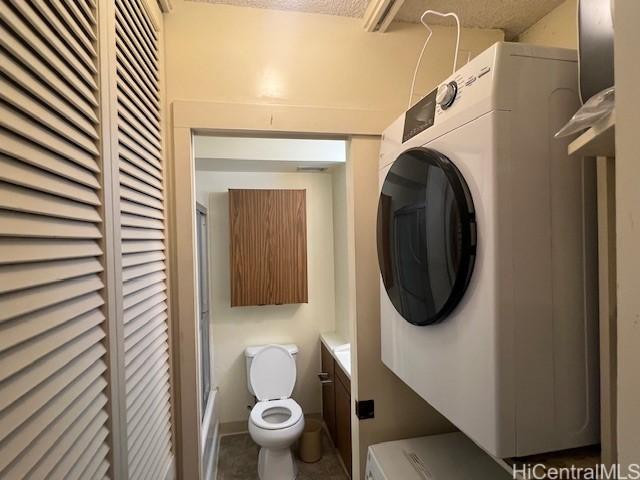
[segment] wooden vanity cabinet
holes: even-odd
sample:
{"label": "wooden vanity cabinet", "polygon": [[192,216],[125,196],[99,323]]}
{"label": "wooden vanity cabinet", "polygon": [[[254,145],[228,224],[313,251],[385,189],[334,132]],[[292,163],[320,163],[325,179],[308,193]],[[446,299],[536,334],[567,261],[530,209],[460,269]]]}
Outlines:
{"label": "wooden vanity cabinet", "polygon": [[352,469],[351,417],[351,409],[350,380],[337,363],[325,345],[321,342],[321,358],[322,372],[320,376],[322,384],[322,410],[323,418],[333,442],[350,476]]}
{"label": "wooden vanity cabinet", "polygon": [[258,305],[308,303],[307,269],[306,204],[306,190],[240,189],[229,189],[231,307]]}
{"label": "wooden vanity cabinet", "polygon": [[321,369],[322,373],[320,377],[322,388],[322,412],[324,421],[331,437],[335,443],[336,433],[335,402],[335,367],[333,358],[325,346],[321,342]]}
{"label": "wooden vanity cabinet", "polygon": [[339,366],[335,365],[335,405],[336,433],[335,444],[349,474],[351,477],[352,467],[352,453],[351,430],[351,407],[350,380],[344,373]]}

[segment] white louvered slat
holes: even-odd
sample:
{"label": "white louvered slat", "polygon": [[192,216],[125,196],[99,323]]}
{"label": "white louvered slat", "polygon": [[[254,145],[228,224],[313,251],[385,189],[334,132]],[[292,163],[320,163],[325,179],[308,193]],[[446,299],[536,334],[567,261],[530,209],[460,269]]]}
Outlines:
{"label": "white louvered slat", "polygon": [[0,479],[79,478],[109,471],[106,346],[103,272],[106,260],[103,255],[102,164],[99,147],[102,128],[100,122],[98,85],[102,84],[96,49],[97,28],[95,7],[57,0],[0,0],[0,221]]}
{"label": "white louvered slat", "polygon": [[158,261],[156,262],[145,263],[130,267],[125,267],[123,270],[123,280],[127,281],[155,272],[162,271],[166,268],[164,261]]}
{"label": "white louvered slat", "polygon": [[4,155],[0,154],[0,181],[8,182],[34,190],[38,190],[47,193],[95,206],[100,205],[99,197],[93,189],[87,187],[57,176],[24,163]]}
{"label": "white louvered slat", "polygon": [[138,140],[141,137],[124,123],[126,122],[120,122],[118,123],[125,127],[120,129],[119,141],[120,145],[124,146],[138,158],[147,164],[155,168],[159,171],[161,171],[161,166],[159,157],[145,149]]}
{"label": "white louvered slat", "polygon": [[168,373],[169,369],[168,365],[158,361],[151,368],[147,370],[146,374],[139,383],[135,385],[128,391],[127,402],[127,409],[128,415],[134,415],[138,412],[135,407],[140,404],[140,403],[146,395],[144,394],[147,392],[157,383],[161,383],[162,381]]}
{"label": "white louvered slat", "polygon": [[[144,298],[139,298],[136,303],[131,303],[130,306],[125,307],[124,318],[125,328],[125,332],[130,322],[147,312],[153,311],[153,307],[165,301],[167,297],[163,289],[151,292],[152,289],[142,291],[145,293]],[[128,300],[133,300],[133,296],[129,296]],[[133,327],[131,331],[135,330]]]}
{"label": "white louvered slat", "polygon": [[129,201],[124,199],[124,196],[121,200],[120,207],[121,211],[132,214],[162,220],[164,220],[164,215],[161,209],[146,206],[139,203]]}
{"label": "white louvered slat", "polygon": [[123,226],[122,231],[122,237],[124,240],[145,239],[156,239],[160,240],[164,238],[164,231],[145,228],[133,228],[129,227],[125,228]]}
{"label": "white louvered slat", "polygon": [[151,480],[159,478],[167,478],[167,473],[172,467],[172,460],[170,456],[164,448],[165,454],[160,457],[160,461],[157,461],[155,468],[152,472],[150,476],[147,477],[147,480]]}
{"label": "white louvered slat", "polygon": [[136,317],[131,321],[125,325],[125,336],[127,339],[125,346],[135,344],[139,339],[139,335],[145,335],[141,332],[150,332],[154,324],[150,324],[150,321],[159,316],[158,315],[167,310],[167,305],[163,300],[162,303],[152,303],[152,306]]}
{"label": "white louvered slat", "polygon": [[141,418],[146,414],[146,405],[158,386],[161,392],[169,389],[168,382],[169,377],[168,368],[163,365],[157,365],[148,371],[146,376],[136,388],[131,391],[131,395],[132,401],[128,403],[128,417],[131,421],[128,425],[128,435],[137,435],[143,426],[140,422]]}
{"label": "white louvered slat", "polygon": [[19,134],[40,145],[47,148],[64,157],[74,161],[87,168],[94,171],[100,170],[95,161],[94,155],[80,147],[70,142],[65,138],[51,131],[30,117],[14,108],[10,107],[5,107],[1,101],[0,106],[2,113],[0,120],[0,125]]}
{"label": "white louvered slat", "polygon": [[49,194],[3,182],[0,182],[0,208],[17,212],[24,212],[55,217],[74,220],[97,223],[101,222],[100,215],[94,206],[88,205]]}
{"label": "white louvered slat", "polygon": [[32,27],[42,36],[46,38],[49,45],[88,85],[97,90],[94,78],[94,74],[97,72],[96,67],[90,59],[88,63],[84,63],[85,58],[80,56],[68,48],[67,44],[60,38],[55,30],[52,30],[48,23],[43,20],[34,8],[31,2],[26,2],[18,0],[11,0],[12,5],[24,16]]}
{"label": "white louvered slat", "polygon": [[44,455],[49,450],[54,447],[69,425],[73,423],[83,412],[95,405],[104,408],[108,399],[102,392],[106,386],[106,382],[99,378],[83,392],[72,402],[68,402],[69,406],[58,419],[49,424],[48,428],[30,445],[30,450],[33,451],[33,455],[24,455],[17,459],[6,471],[7,478],[27,478],[28,473]]}
{"label": "white louvered slat", "polygon": [[121,108],[120,114],[124,121],[124,123],[140,133],[141,139],[144,143],[145,148],[157,155],[160,155],[160,153],[150,149],[152,145],[158,143],[159,139],[154,134],[159,134],[155,130],[150,128],[146,119],[141,120],[129,112],[128,108]]}
{"label": "white louvered slat", "polygon": [[[104,475],[108,472],[109,464],[105,461],[103,461],[98,467],[95,472],[93,476],[89,477],[88,476],[88,480],[110,480]],[[161,478],[165,478],[167,477],[163,477]],[[159,478],[161,477],[156,477]]]}
{"label": "white louvered slat", "polygon": [[125,340],[125,350],[127,353],[126,366],[135,370],[141,366],[141,364],[135,365],[134,361],[138,355],[142,354],[153,341],[162,336],[167,329],[166,322],[166,313],[162,312],[148,321],[147,324]]}
{"label": "white louvered slat", "polygon": [[166,225],[161,114],[159,38],[149,18],[149,13],[141,1],[115,0],[116,20],[116,48],[117,76],[115,97],[118,111],[116,116],[119,190],[121,273],[123,301],[122,319],[127,428],[128,472],[131,479],[157,479],[160,472],[165,473],[172,460],[171,423],[171,393],[169,371],[169,338],[166,277],[165,238]]}
{"label": "white louvered slat", "polygon": [[98,137],[95,131],[89,136],[94,138],[87,138],[84,131],[78,129],[71,125],[62,117],[58,113],[54,113],[50,106],[44,105],[34,99],[20,88],[16,87],[13,82],[5,80],[0,76],[0,98],[12,103],[19,110],[41,124],[43,126],[57,133],[67,141],[74,144],[95,155],[99,152],[93,140]]}
{"label": "white louvered slat", "polygon": [[98,172],[98,167],[96,163],[81,166],[71,162],[60,156],[8,131],[0,128],[0,150],[10,156],[25,163],[42,169],[46,171],[73,181],[85,186],[95,189],[99,188],[99,184],[93,172]]}
{"label": "white louvered slat", "polygon": [[80,77],[57,53],[50,43],[53,39],[50,39],[46,42],[35,32],[31,28],[28,22],[23,21],[15,11],[4,2],[0,4],[0,13],[5,21],[13,30],[18,38],[28,38],[30,47],[46,60],[50,67],[60,75],[71,80],[75,90],[82,94],[85,99],[96,105],[95,92],[97,86],[92,78],[90,85],[85,84]]}
{"label": "white louvered slat", "polygon": [[[138,441],[132,441],[132,450],[137,453],[130,458],[130,467],[133,478],[137,478],[140,473],[145,471],[149,471],[152,466],[147,464],[153,459],[153,465],[157,461],[157,457],[159,453],[158,449],[163,441],[164,442],[169,433],[168,428],[164,425],[157,422],[151,422],[149,428],[141,434],[141,438],[135,439]],[[159,409],[156,413],[160,418],[164,417],[169,413],[168,404],[165,408]]]}
{"label": "white louvered slat", "polygon": [[164,194],[163,196],[160,184],[160,188],[153,186],[143,180],[136,178],[121,168],[120,173],[120,179],[122,186],[134,191],[140,194],[144,194],[160,201],[164,201]]}
{"label": "white louvered slat", "polygon": [[139,397],[142,399],[136,405],[132,405],[130,409],[131,415],[127,427],[127,433],[131,439],[135,439],[138,435],[143,425],[145,425],[155,413],[165,402],[164,395],[169,393],[168,385],[163,380],[168,380],[168,378],[164,378],[154,382],[148,395]]}
{"label": "white louvered slat", "polygon": [[93,108],[98,105],[95,98],[83,96],[65,82],[59,74],[51,69],[35,54],[23,43],[15,40],[10,34],[8,30],[0,29],[0,44],[18,59],[36,75],[39,79],[48,84],[51,89],[59,93],[72,104],[90,118],[98,119]]}
{"label": "white louvered slat", "polygon": [[138,64],[144,63],[156,80],[157,78],[157,58],[151,52],[151,48],[146,42],[142,41],[137,34],[139,30],[134,24],[135,22],[129,13],[127,2],[116,0],[117,7],[116,12],[116,17],[118,21],[118,25],[122,26],[123,36],[131,42],[132,50],[137,53]]}
{"label": "white louvered slat", "polygon": [[159,282],[155,284],[131,294],[127,295],[123,303],[124,310],[124,314],[125,322],[128,317],[128,313],[127,310],[146,300],[159,293],[163,292],[167,289],[167,285],[163,282]]}
{"label": "white louvered slat", "polygon": [[51,307],[40,310],[33,314],[22,316],[17,319],[0,324],[0,353],[33,337],[35,332],[40,335],[66,322],[70,319],[77,317],[90,311],[94,311],[104,304],[104,299],[98,294],[93,292],[86,295],[78,297],[68,301],[59,303]]}
{"label": "white louvered slat", "polygon": [[[77,439],[74,444],[75,447],[72,451],[73,453],[64,457],[48,475],[52,478],[70,478],[66,476],[73,466],[86,451],[84,449],[86,445],[90,445],[90,441],[103,431],[105,436],[108,433],[103,424],[104,419],[97,415],[84,430],[78,434]],[[98,457],[96,459],[99,463],[102,459]]]}
{"label": "white louvered slat", "polygon": [[126,58],[122,56],[117,52],[118,70],[119,77],[117,81],[118,91],[118,101],[123,103],[126,107],[130,102],[136,105],[141,113],[152,123],[157,123],[160,115],[159,105],[152,100],[148,98],[149,92],[144,84],[136,79],[132,78],[125,66],[128,64]]}
{"label": "white louvered slat", "polygon": [[122,107],[122,113],[132,125],[134,121],[141,125],[147,130],[149,134],[156,138],[156,141],[161,141],[161,135],[157,125],[157,110],[154,114],[142,104],[139,98],[130,98],[131,92],[126,84],[123,82],[123,90],[118,96],[118,101]]}
{"label": "white louvered slat", "polygon": [[[3,427],[0,430],[0,438],[4,439],[26,421],[27,416],[24,412],[35,412],[43,407],[62,390],[65,388],[89,367],[96,363],[90,351],[76,358],[76,362],[68,367],[58,371],[50,376],[21,401],[15,403],[0,416],[0,425]],[[99,365],[99,369],[104,369],[104,365]]]}
{"label": "white louvered slat", "polygon": [[[106,382],[101,375],[105,368],[104,364],[96,363],[94,367],[87,370],[48,404],[48,408],[39,411],[33,414],[22,427],[7,438],[3,440],[2,447],[10,451],[22,452],[35,442],[41,436],[46,437],[50,430],[50,426],[63,414],[67,408],[78,400],[87,389],[94,385],[94,394],[106,386]],[[5,460],[9,459],[4,455],[0,455],[0,471],[6,467]]]}
{"label": "white louvered slat", "polygon": [[92,43],[83,41],[74,35],[70,35],[64,23],[54,11],[50,1],[42,0],[32,0],[33,6],[38,9],[41,15],[46,18],[61,38],[81,61],[92,71],[95,72],[96,68],[94,63],[94,59],[97,55]]}
{"label": "white louvered slat", "polygon": [[132,164],[136,167],[143,170],[148,174],[156,178],[157,180],[162,181],[163,176],[161,170],[157,164],[151,164],[147,162],[144,158],[140,157],[137,153],[132,150],[128,148],[126,144],[120,143],[119,148],[119,153],[121,158]]}
{"label": "white louvered slat", "polygon": [[0,294],[48,284],[103,271],[102,263],[94,257],[76,259],[47,262],[38,262],[20,265],[16,264],[2,267],[0,265]]}
{"label": "white louvered slat", "polygon": [[130,86],[137,84],[141,86],[142,89],[148,97],[148,102],[155,106],[159,111],[159,103],[156,97],[156,93],[154,89],[153,83],[145,72],[138,70],[135,65],[137,60],[129,53],[127,45],[121,41],[117,41],[116,46],[116,56],[120,73],[124,79],[126,79]]}
{"label": "white louvered slat", "polygon": [[14,389],[7,393],[5,397],[0,400],[3,409],[10,405],[25,395],[39,384],[47,379],[50,375],[67,366],[67,362],[74,360],[80,356],[84,351],[91,351],[91,355],[96,354],[99,359],[105,352],[104,346],[97,344],[105,335],[95,329],[84,334],[72,341],[62,349],[57,350],[34,364],[31,368],[24,370],[23,375],[18,375],[8,378],[5,382]]}
{"label": "white louvered slat", "polygon": [[135,254],[127,254],[123,256],[123,267],[129,267],[146,263],[155,262],[160,261],[165,259],[165,254],[161,251],[156,251],[154,252],[147,252]]}
{"label": "white louvered slat", "polygon": [[[106,413],[94,404],[84,411],[79,418],[75,420],[69,429],[65,431],[53,448],[47,453],[33,470],[29,474],[30,480],[43,480],[47,478],[51,478],[50,471],[57,465],[74,442],[87,429],[95,429],[104,424],[108,417]],[[108,467],[108,463],[104,462]]]}
{"label": "white louvered slat", "polygon": [[101,289],[103,285],[99,277],[95,275],[90,275],[92,276],[76,278],[63,282],[59,282],[49,285],[33,288],[23,291],[8,293],[0,297],[0,322],[5,321],[13,317],[30,313],[35,311],[84,294]]}
{"label": "white louvered slat", "polygon": [[[62,478],[70,480],[77,480],[85,478],[93,474],[91,466],[95,469],[97,465],[109,450],[104,443],[104,439],[106,438],[108,433],[107,429],[102,427],[95,436],[88,444],[78,441],[78,449],[86,447],[82,454],[68,472],[63,472]],[[87,469],[89,470],[85,476]]]}
{"label": "white louvered slat", "polygon": [[160,440],[156,445],[155,454],[147,456],[156,460],[152,463],[149,459],[145,462],[141,464],[142,471],[148,471],[152,472],[149,476],[145,477],[148,480],[155,478],[165,478],[165,476],[158,473],[161,470],[165,470],[168,465],[169,459],[168,451],[167,447],[170,441],[170,432],[165,431]]}
{"label": "white louvered slat", "polygon": [[64,4],[67,8],[79,27],[87,36],[93,40],[97,38],[92,24],[95,24],[95,20],[92,18],[88,19],[80,10],[78,6],[78,2],[73,2],[65,1]]}
{"label": "white louvered slat", "polygon": [[154,251],[161,251],[165,249],[163,241],[151,240],[147,240],[139,241],[133,240],[123,242],[122,248],[122,252],[126,254],[130,253],[134,253]]}
{"label": "white louvered slat", "polygon": [[156,284],[164,282],[166,276],[164,272],[160,271],[161,272],[155,272],[124,282],[123,287],[123,292],[125,297],[146,288]]}
{"label": "white louvered slat", "polygon": [[100,247],[94,240],[76,240],[29,238],[0,237],[0,265],[43,261],[98,256],[103,253]]}
{"label": "white louvered slat", "polygon": [[16,83],[28,91],[30,95],[37,97],[40,101],[62,115],[75,126],[81,129],[83,133],[93,138],[96,138],[96,134],[93,128],[93,123],[77,110],[74,106],[70,104],[56,93],[51,91],[25,68],[20,66],[13,56],[0,52],[0,70],[4,73]]}
{"label": "white louvered slat", "polygon": [[[126,227],[136,227],[150,229],[162,230],[165,223],[161,220],[153,219],[146,217],[139,216],[123,213],[121,216],[122,225]],[[128,238],[147,238],[143,233],[143,237],[125,237]]]}
{"label": "white louvered slat", "polygon": [[[64,5],[61,0],[48,0],[51,4],[52,8],[55,9],[57,15],[62,19],[66,26],[76,39],[77,38],[86,50],[95,56],[96,54],[93,44],[93,40],[95,40],[95,34],[92,32],[87,33],[82,30]],[[38,2],[48,1],[46,0],[38,0]]]}
{"label": "white louvered slat", "polygon": [[[161,197],[165,197],[161,194],[163,189],[162,182],[154,175],[149,173],[145,170],[138,167],[134,164],[127,161],[122,157],[120,160],[120,173],[124,172],[126,174],[121,177],[123,185],[131,186],[128,182],[128,178],[135,178],[136,180],[152,187],[158,192]],[[157,194],[149,194],[158,198],[159,198]],[[137,189],[140,191],[145,191],[142,189]]]}
{"label": "white louvered slat", "polygon": [[[121,190],[121,194],[122,198],[126,199],[139,204],[153,208],[161,211],[164,207],[162,201],[147,193],[143,189],[142,191],[130,188],[122,184]],[[129,177],[126,175],[121,175],[124,177]]]}
{"label": "white louvered slat", "polygon": [[0,358],[4,361],[6,361],[9,368],[4,369],[0,374],[0,380],[4,380],[43,357],[59,348],[72,339],[76,338],[100,323],[105,319],[101,312],[95,310],[75,318],[56,328],[50,330],[20,345],[20,346],[2,353]]}
{"label": "white louvered slat", "polygon": [[101,233],[98,227],[94,224],[90,223],[44,216],[28,214],[0,209],[0,236],[23,237],[66,238],[91,239],[101,237]]}

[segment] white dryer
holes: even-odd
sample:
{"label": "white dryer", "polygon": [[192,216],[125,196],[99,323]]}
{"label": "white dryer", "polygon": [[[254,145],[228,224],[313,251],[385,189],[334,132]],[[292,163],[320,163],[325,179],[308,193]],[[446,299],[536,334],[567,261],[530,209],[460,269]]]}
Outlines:
{"label": "white dryer", "polygon": [[497,43],[468,63],[399,118],[383,133],[380,160],[380,191],[377,236],[381,281],[382,361],[406,383],[490,454],[499,457],[519,456],[598,443],[599,431],[595,173],[593,163],[567,157],[567,143],[552,137],[578,108],[576,52],[514,43]]}

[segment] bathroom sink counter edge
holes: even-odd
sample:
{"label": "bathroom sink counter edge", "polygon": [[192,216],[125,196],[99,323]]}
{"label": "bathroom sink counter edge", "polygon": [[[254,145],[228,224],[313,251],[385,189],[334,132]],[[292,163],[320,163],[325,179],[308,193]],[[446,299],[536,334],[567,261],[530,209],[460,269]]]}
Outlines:
{"label": "bathroom sink counter edge", "polygon": [[351,346],[348,340],[336,332],[327,332],[320,335],[321,341],[336,361],[336,362],[349,379],[351,379]]}

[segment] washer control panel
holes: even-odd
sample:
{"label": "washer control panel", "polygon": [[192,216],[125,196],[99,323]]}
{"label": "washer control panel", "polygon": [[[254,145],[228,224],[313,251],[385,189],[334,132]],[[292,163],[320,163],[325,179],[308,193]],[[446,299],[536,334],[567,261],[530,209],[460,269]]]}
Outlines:
{"label": "washer control panel", "polygon": [[443,109],[447,109],[452,105],[456,97],[458,90],[458,85],[455,80],[441,85],[440,86],[437,91],[436,101],[439,106]]}
{"label": "washer control panel", "polygon": [[465,97],[474,96],[472,88],[488,79],[486,75],[491,72],[491,66],[485,65],[479,68],[467,68],[472,67],[471,62],[454,74],[453,78],[440,85],[438,89],[436,116],[451,108],[458,107]]}
{"label": "washer control panel", "polygon": [[493,79],[492,70],[495,57],[495,49],[488,49],[462,67],[446,80],[407,110],[404,119],[402,142],[406,141],[434,125],[446,120],[468,107],[491,96]]}

